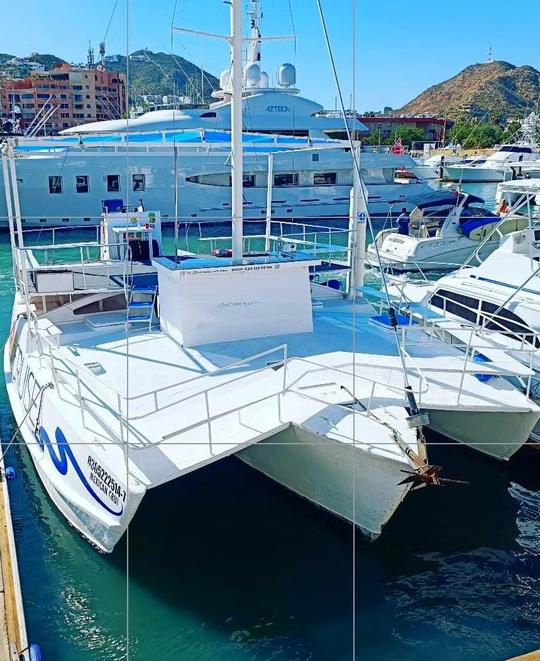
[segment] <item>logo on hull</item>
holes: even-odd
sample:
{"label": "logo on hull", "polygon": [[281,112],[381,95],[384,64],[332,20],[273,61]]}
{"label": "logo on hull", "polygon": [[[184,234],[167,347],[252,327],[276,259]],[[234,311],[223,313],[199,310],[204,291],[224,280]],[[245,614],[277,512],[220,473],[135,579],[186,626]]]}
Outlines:
{"label": "logo on hull", "polygon": [[[79,465],[67,440],[61,429],[57,427],[55,432],[56,450],[45,429],[41,426],[36,437],[39,446],[44,453],[46,447],[50,458],[58,472],[62,475],[67,475],[70,463],[82,484],[95,501],[99,503],[106,511],[115,516],[121,516],[123,512],[123,503],[126,497],[125,491],[119,487],[112,477],[102,469],[99,477],[95,468],[100,465],[89,457],[89,465],[91,469],[90,479],[86,476]],[[103,500],[101,495],[94,490],[94,484],[111,500],[118,503],[119,509],[114,509]]]}

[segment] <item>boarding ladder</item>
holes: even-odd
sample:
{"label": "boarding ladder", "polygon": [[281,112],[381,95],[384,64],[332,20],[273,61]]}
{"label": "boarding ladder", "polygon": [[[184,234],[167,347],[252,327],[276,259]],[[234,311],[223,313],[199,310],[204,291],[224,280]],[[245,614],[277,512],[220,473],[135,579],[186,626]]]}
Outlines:
{"label": "boarding ladder", "polygon": [[132,324],[138,323],[143,324],[147,323],[149,332],[151,330],[154,319],[155,310],[156,308],[157,286],[138,285],[134,284],[129,289],[127,305],[127,315],[126,319],[127,323]]}

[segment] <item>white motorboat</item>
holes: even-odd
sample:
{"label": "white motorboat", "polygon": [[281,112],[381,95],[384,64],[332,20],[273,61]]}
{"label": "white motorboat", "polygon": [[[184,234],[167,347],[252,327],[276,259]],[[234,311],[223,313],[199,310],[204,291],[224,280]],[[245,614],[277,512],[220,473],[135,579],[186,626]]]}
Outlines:
{"label": "white motorboat", "polygon": [[[432,282],[406,282],[394,281],[390,288],[391,295],[398,297],[397,307],[419,317],[426,318],[439,337],[448,336],[452,342],[466,346],[474,341],[483,354],[493,357],[493,349],[501,349],[533,371],[532,380],[521,380],[522,387],[536,402],[540,401],[540,272],[538,264],[540,257],[540,231],[532,222],[529,227],[501,238],[500,246],[478,266],[468,266]],[[540,440],[540,427],[536,427],[532,435],[535,440]],[[529,193],[528,186],[523,186],[523,193]]]}
{"label": "white motorboat", "polygon": [[[503,218],[484,208],[484,200],[471,194],[445,190],[428,196],[420,196],[410,201],[417,204],[410,215],[409,227],[405,230],[395,227],[384,229],[377,234],[374,241],[367,249],[367,260],[371,266],[377,268],[381,266],[395,272],[404,271],[452,270],[458,267],[470,257],[477,263],[479,259],[483,259],[498,247],[500,236],[527,226],[527,218],[514,214],[507,215]],[[482,241],[489,233],[493,233],[489,241]],[[491,232],[496,225],[498,229],[496,233]]]}
{"label": "white motorboat", "polygon": [[464,162],[464,158],[454,154],[441,153],[443,154],[432,155],[425,158],[416,158],[415,160],[416,164],[412,171],[420,178],[427,180],[443,179],[445,165],[460,163]]}

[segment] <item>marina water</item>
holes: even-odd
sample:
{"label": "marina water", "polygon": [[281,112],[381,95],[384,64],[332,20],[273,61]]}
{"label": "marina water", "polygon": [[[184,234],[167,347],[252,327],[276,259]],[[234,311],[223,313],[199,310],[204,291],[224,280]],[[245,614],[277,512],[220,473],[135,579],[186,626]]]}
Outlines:
{"label": "marina water", "polygon": [[[17,478],[9,483],[29,636],[42,646],[45,658],[59,661],[118,660],[127,658],[126,629],[129,603],[129,658],[140,660],[344,660],[352,658],[354,620],[358,659],[499,660],[540,647],[540,470],[540,453],[526,447],[508,464],[499,464],[431,433],[430,461],[445,466],[445,476],[466,480],[468,484],[420,490],[408,497],[376,543],[368,544],[359,533],[355,534],[355,614],[353,610],[353,533],[350,526],[313,507],[231,457],[159,488],[146,495],[128,534],[109,556],[96,553],[66,522],[46,496],[24,447],[16,446],[8,452],[8,463],[17,467]],[[8,235],[0,234],[0,329],[5,338],[8,334],[13,290]],[[8,439],[15,429],[4,389],[0,399],[2,439]],[[491,201],[495,191],[463,186]]]}

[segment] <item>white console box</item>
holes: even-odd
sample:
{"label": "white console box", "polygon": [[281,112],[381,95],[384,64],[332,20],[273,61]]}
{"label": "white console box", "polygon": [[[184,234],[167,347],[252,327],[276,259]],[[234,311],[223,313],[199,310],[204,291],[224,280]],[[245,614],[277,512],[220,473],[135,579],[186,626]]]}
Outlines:
{"label": "white console box", "polygon": [[283,261],[268,259],[237,265],[217,259],[189,260],[178,264],[164,257],[153,261],[158,271],[161,328],[176,341],[187,347],[217,342],[313,331],[308,266],[320,263],[315,260]]}

